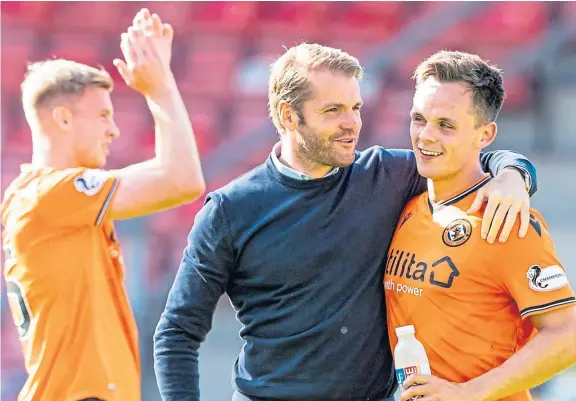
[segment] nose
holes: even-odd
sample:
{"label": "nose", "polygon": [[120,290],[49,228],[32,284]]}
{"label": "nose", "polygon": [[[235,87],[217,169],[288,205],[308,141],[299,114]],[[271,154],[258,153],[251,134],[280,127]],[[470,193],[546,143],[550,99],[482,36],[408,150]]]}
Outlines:
{"label": "nose", "polygon": [[423,142],[429,143],[434,142],[436,141],[436,137],[434,131],[431,127],[430,124],[426,124],[419,133],[418,138]]}
{"label": "nose", "polygon": [[344,130],[353,130],[356,132],[359,130],[362,124],[360,113],[354,110],[351,110],[344,113],[342,120],[340,124],[340,128]]}
{"label": "nose", "polygon": [[119,129],[115,121],[111,121],[110,127],[108,129],[107,134],[113,138],[115,139],[119,137],[120,135]]}

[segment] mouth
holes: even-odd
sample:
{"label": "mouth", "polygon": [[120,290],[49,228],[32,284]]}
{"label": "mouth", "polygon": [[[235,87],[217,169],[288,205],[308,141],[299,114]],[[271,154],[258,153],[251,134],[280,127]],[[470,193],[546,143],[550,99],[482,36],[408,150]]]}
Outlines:
{"label": "mouth", "polygon": [[344,137],[346,138],[341,138],[333,141],[346,146],[350,146],[354,145],[356,141],[355,138],[351,137]]}
{"label": "mouth", "polygon": [[433,159],[443,155],[443,153],[434,151],[426,150],[419,148],[418,147],[421,156],[426,159]]}

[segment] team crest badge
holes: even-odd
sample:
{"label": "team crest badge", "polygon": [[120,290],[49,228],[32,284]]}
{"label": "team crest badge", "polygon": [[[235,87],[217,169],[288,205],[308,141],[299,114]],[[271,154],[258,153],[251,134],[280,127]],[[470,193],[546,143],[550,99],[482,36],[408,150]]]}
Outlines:
{"label": "team crest badge", "polygon": [[454,247],[460,246],[467,242],[471,236],[472,232],[472,225],[468,220],[464,219],[457,219],[450,223],[445,229],[442,236],[443,241],[447,246]]}

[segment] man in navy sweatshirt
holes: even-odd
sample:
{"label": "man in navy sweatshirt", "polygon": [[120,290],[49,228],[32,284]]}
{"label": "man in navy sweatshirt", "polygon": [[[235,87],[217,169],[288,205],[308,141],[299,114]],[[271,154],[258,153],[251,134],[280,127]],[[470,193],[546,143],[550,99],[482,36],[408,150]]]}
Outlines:
{"label": "man in navy sweatshirt", "polygon": [[[210,329],[217,302],[223,293],[227,293],[243,326],[240,333],[245,343],[235,364],[233,376],[234,400],[363,401],[391,400],[396,387],[392,356],[388,340],[382,283],[387,250],[398,219],[407,201],[426,190],[426,181],[417,172],[414,153],[408,150],[387,150],[377,146],[361,152],[355,151],[361,127],[360,110],[362,106],[359,84],[363,70],[357,59],[339,50],[317,45],[302,44],[288,50],[272,67],[269,86],[270,113],[282,139],[263,164],[208,195],[190,233],[182,261],[154,337],[155,371],[163,401],[199,401],[198,350]],[[481,195],[488,197],[492,212],[485,215],[486,230],[490,240],[501,226],[507,213],[509,219],[514,221],[536,187],[534,166],[525,158],[510,151],[497,151],[482,155],[482,166],[496,176]]]}

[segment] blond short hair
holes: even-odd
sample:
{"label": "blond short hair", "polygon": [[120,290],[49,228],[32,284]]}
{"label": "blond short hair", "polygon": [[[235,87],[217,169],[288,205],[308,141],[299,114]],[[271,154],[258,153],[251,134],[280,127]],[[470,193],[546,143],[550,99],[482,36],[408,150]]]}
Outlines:
{"label": "blond short hair", "polygon": [[420,64],[415,70],[413,77],[417,88],[430,77],[434,77],[441,82],[460,82],[472,92],[472,97],[477,127],[486,123],[495,121],[503,105],[506,94],[503,85],[502,71],[495,66],[490,64],[477,55],[464,52],[443,50],[434,54]]}
{"label": "blond short hair", "polygon": [[65,59],[55,59],[28,64],[26,76],[21,85],[23,107],[27,120],[36,119],[39,110],[51,104],[54,99],[61,98],[68,99],[72,97],[81,96],[88,87],[97,87],[112,91],[113,87],[113,81],[109,73],[102,68],[97,68]]}
{"label": "blond short hair", "polygon": [[269,103],[269,113],[276,128],[281,133],[285,131],[281,121],[279,110],[279,104],[284,101],[291,106],[300,114],[302,105],[305,101],[310,99],[313,95],[308,76],[309,72],[324,70],[342,73],[360,80],[363,75],[363,69],[357,58],[341,50],[317,44],[303,43],[290,48],[271,65],[270,70],[268,99]]}

